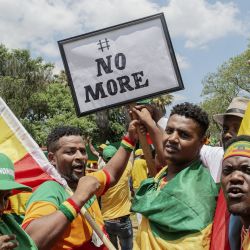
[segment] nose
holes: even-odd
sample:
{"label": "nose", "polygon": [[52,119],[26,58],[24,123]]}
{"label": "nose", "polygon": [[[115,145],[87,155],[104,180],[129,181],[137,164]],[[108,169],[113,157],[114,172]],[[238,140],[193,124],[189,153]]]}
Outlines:
{"label": "nose", "polygon": [[236,128],[232,126],[230,127],[229,128],[224,134],[224,138],[227,140],[231,139],[232,138],[237,136],[237,132],[238,132]]}
{"label": "nose", "polygon": [[224,140],[228,141],[230,139],[236,136],[236,133],[232,131],[227,131],[224,135]]}
{"label": "nose", "polygon": [[83,159],[83,155],[78,149],[76,152],[76,158],[79,159]]}
{"label": "nose", "polygon": [[82,161],[86,159],[86,154],[84,154],[79,150],[77,150],[75,155],[75,159],[78,160]]}
{"label": "nose", "polygon": [[178,138],[178,133],[179,132],[176,131],[172,132],[172,133],[168,135],[168,141],[177,143],[178,141],[179,136]]}
{"label": "nose", "polygon": [[244,183],[244,179],[240,171],[236,171],[232,172],[232,173],[230,177],[230,184],[235,184],[233,185],[238,184],[242,184]]}

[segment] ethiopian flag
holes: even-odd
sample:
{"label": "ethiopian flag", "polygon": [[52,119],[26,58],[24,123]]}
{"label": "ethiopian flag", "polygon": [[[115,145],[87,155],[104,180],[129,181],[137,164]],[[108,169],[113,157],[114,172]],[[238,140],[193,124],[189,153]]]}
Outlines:
{"label": "ethiopian flag", "polygon": [[136,194],[135,198],[132,205],[132,211],[143,214],[143,218],[136,237],[135,249],[149,250],[152,249],[156,250],[165,249],[193,249],[197,250],[202,249],[209,249],[212,224],[216,203],[218,189],[208,170],[203,166],[200,160],[198,160],[177,174],[174,178],[169,181],[167,179],[167,168],[164,168],[156,177],[145,180]]}
{"label": "ethiopian flag", "polygon": [[[43,152],[15,116],[3,100],[4,99],[0,98],[0,152],[5,154],[11,159],[14,164],[15,170],[15,177],[16,181],[20,183],[31,187],[35,190],[42,182],[49,180],[55,180],[65,186],[66,184],[65,180],[62,179],[55,169],[48,161],[46,157]],[[14,195],[10,198],[12,212],[18,214],[22,214],[24,210],[25,201],[29,198],[30,193],[22,193]]]}

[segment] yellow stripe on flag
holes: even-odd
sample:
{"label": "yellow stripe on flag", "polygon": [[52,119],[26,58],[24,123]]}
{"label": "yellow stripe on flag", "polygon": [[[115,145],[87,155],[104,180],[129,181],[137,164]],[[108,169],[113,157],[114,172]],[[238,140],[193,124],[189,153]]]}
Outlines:
{"label": "yellow stripe on flag", "polygon": [[238,130],[238,135],[250,135],[250,103],[249,101],[247,108],[245,112],[245,114],[241,123],[241,125],[239,131]]}
{"label": "yellow stripe on flag", "polygon": [[0,152],[5,154],[9,156],[13,162],[15,162],[23,158],[27,153],[26,149],[24,147],[21,143],[19,139],[18,139],[10,128],[6,123],[2,116],[1,118],[0,116],[0,132],[1,130],[0,137]]}
{"label": "yellow stripe on flag", "polygon": [[151,230],[149,222],[145,217],[143,217],[137,233],[136,239],[134,243],[134,250],[150,250],[148,249],[160,250],[164,249],[171,250],[196,249],[194,250],[209,250],[210,246],[211,235],[212,229],[212,223],[199,232],[188,235],[177,240],[165,240],[159,237],[155,236]]}

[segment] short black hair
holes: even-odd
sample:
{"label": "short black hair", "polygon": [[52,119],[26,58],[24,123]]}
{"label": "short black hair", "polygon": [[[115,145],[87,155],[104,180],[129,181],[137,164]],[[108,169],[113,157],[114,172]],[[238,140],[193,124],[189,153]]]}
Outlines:
{"label": "short black hair", "polygon": [[61,137],[65,136],[69,136],[73,135],[78,136],[82,136],[81,130],[79,128],[70,126],[62,126],[54,128],[48,136],[47,139],[47,151],[49,152],[53,152],[53,153],[58,149],[58,145],[57,143]]}
{"label": "short black hair", "polygon": [[190,118],[197,122],[201,129],[202,135],[203,136],[205,135],[207,130],[209,126],[209,121],[208,114],[204,111],[197,105],[187,102],[183,102],[185,103],[178,104],[173,107],[171,111],[170,116],[177,114],[177,115],[184,116],[187,118]]}
{"label": "short black hair", "polygon": [[241,136],[237,136],[228,140],[225,144],[225,146],[224,150],[225,150],[232,144],[238,141],[246,141],[250,142],[250,136],[248,135],[239,135]]}

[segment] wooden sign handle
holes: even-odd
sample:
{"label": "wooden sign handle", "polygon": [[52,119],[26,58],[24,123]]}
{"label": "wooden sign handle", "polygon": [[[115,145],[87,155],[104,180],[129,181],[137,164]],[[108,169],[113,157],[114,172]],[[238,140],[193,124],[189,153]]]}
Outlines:
{"label": "wooden sign handle", "polygon": [[[101,240],[104,244],[109,250],[116,250],[116,249],[108,238],[103,232],[99,226],[94,220],[90,214],[86,209],[84,206],[81,209],[81,213],[85,218]],[[71,195],[73,195],[73,191],[68,187],[67,186],[66,191]]]}

